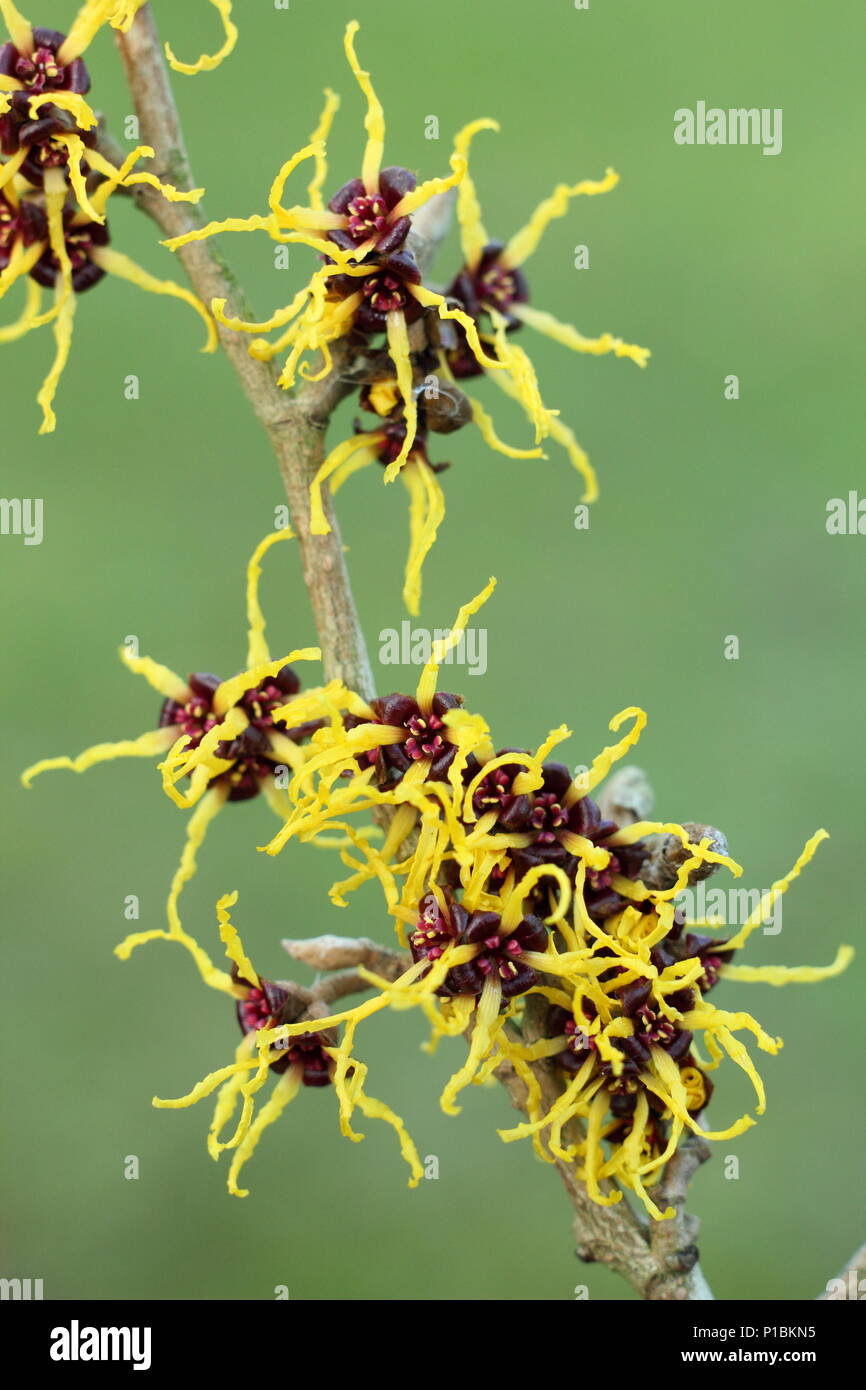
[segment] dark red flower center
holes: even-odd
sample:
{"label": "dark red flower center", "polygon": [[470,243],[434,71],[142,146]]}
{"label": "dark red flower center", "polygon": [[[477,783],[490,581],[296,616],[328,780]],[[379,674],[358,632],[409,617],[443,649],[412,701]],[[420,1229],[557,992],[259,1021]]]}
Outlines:
{"label": "dark red flower center", "polygon": [[353,241],[359,244],[375,236],[378,239],[388,226],[389,218],[388,208],[383,198],[379,194],[370,196],[366,195],[353,198],[346,208],[348,219],[347,230]]}
{"label": "dark red flower center", "polygon": [[533,798],[530,822],[536,833],[537,843],[550,844],[557,840],[557,831],[567,828],[568,814],[555,793],[543,793]]}
{"label": "dark red flower center", "polygon": [[[104,276],[104,272],[93,259],[94,252],[97,248],[107,245],[110,239],[107,226],[92,222],[76,223],[74,211],[68,210],[64,217],[64,241],[72,269],[72,282],[75,293],[82,293],[100,281]],[[46,288],[52,288],[56,285],[60,272],[60,265],[50,245],[46,245],[44,252],[31,271],[31,277]],[[39,146],[40,152],[51,146]],[[47,240],[47,228],[43,228],[43,234]]]}
{"label": "dark red flower center", "polygon": [[483,272],[478,281],[478,297],[483,303],[490,304],[504,312],[517,300],[519,292],[513,273],[505,266],[499,262],[495,262]]}
{"label": "dark red flower center", "polygon": [[483,950],[476,958],[475,963],[477,967],[485,976],[496,974],[504,981],[510,981],[518,975],[516,961],[523,955],[523,948],[515,937],[494,933],[483,940]]}
{"label": "dark red flower center", "polygon": [[410,945],[415,960],[425,958],[432,962],[440,958],[446,947],[456,939],[456,932],[449,919],[442,910],[435,896],[431,894],[424,898],[419,906],[419,918],[415,929],[410,938]]}
{"label": "dark red flower center", "polygon": [[702,958],[704,970],[700,988],[705,991],[711,989],[717,983],[720,971],[724,963],[721,957],[717,955],[706,955]]}
{"label": "dark red flower center", "polygon": [[512,776],[505,767],[496,769],[483,778],[477,788],[473,797],[473,806],[477,814],[482,814],[497,807],[505,806],[511,798]]}
{"label": "dark red flower center", "polygon": [[373,309],[380,314],[386,314],[403,308],[407,301],[407,293],[402,279],[387,269],[383,269],[364,278],[362,285],[362,293]]}
{"label": "dark red flower center", "polygon": [[575,1053],[584,1053],[597,1049],[597,1042],[595,1037],[590,1035],[587,1031],[572,1018],[565,1021],[564,1031],[568,1038],[568,1049]]}
{"label": "dark red flower center", "polygon": [[[223,775],[230,784],[230,800],[245,800],[257,795],[264,780],[271,775],[279,759],[270,747],[269,734],[276,730],[297,742],[306,739],[321,726],[322,721],[310,721],[290,728],[284,719],[275,718],[275,711],[286,704],[300,690],[300,683],[293,668],[287,665],[260,686],[247,690],[235,704],[248,716],[248,727],[234,739],[220,741],[215,750],[217,756],[233,764]],[[179,736],[185,733],[194,749],[222,717],[213,708],[214,695],[221,682],[219,677],[208,673],[195,673],[189,677],[190,697],[185,703],[169,699],[163,703],[159,727],[175,726]]]}
{"label": "dark red flower center", "polygon": [[647,1004],[637,1009],[633,1017],[635,1032],[645,1042],[667,1044],[672,1040],[676,1031],[676,1026],[672,1021],[659,1017],[655,1011]]}
{"label": "dark red flower center", "polygon": [[263,990],[256,987],[250,987],[247,997],[238,1004],[239,1021],[245,1034],[266,1027],[272,1018],[271,1007]]}
{"label": "dark red flower center", "polygon": [[444,722],[434,713],[424,716],[420,713],[406,720],[404,726],[408,730],[410,737],[405,741],[404,750],[412,760],[419,760],[426,757],[434,758],[444,750],[445,745],[443,737],[438,731],[444,728]]}
{"label": "dark red flower center", "polygon": [[58,89],[65,87],[67,80],[67,69],[58,61],[56,53],[51,49],[45,46],[36,48],[31,55],[19,54],[14,66],[14,74],[30,91],[41,92],[47,88]]}

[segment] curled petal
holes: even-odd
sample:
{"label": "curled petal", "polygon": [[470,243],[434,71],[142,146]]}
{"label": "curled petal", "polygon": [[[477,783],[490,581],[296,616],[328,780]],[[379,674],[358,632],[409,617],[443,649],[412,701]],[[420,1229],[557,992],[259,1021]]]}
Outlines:
{"label": "curled petal", "polygon": [[212,55],[202,54],[195,63],[186,63],[178,60],[167,42],[165,46],[166,57],[173,70],[186,75],[195,75],[201,72],[214,70],[233,50],[237,41],[238,29],[231,19],[232,4],[230,0],[208,0],[218,11],[223,27],[224,41],[220,48]]}

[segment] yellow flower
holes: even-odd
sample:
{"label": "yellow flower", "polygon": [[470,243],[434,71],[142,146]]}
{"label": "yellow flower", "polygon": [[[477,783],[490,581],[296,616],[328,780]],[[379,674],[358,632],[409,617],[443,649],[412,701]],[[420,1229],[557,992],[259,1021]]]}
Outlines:
{"label": "yellow flower", "polygon": [[[396,808],[383,848],[377,852],[363,837],[356,837],[355,847],[367,855],[367,876],[380,876],[393,885],[389,861],[425,817],[438,824],[441,814],[456,831],[453,809],[469,759],[479,754],[485,758],[493,754],[486,724],[463,709],[461,698],[438,690],[439,668],[459,642],[471,617],[480,609],[492,593],[496,582],[493,578],[481,592],[461,608],[447,636],[435,641],[413,696],[396,694],[368,701],[344,691],[342,709],[334,708],[331,721],[313,736],[310,758],[299,768],[288,789],[293,808],[281,829],[265,848],[269,855],[277,854],[290,837],[314,841],[327,827],[345,829],[342,819],[356,811],[388,806]],[[440,861],[440,852],[425,834],[423,851],[417,847],[410,859],[414,879]]]}
{"label": "yellow flower", "polygon": [[[527,1122],[499,1133],[506,1142],[531,1135],[542,1156],[574,1164],[593,1201],[606,1206],[621,1200],[623,1190],[634,1191],[655,1221],[673,1217],[674,1208],[660,1209],[650,1195],[686,1129],[709,1140],[726,1140],[741,1134],[755,1122],[747,1113],[722,1130],[705,1129],[701,1114],[713,1089],[708,1075],[726,1055],[747,1074],[755,1090],[759,1116],[765,1109],[764,1084],[747,1049],[735,1033],[751,1032],[761,1050],[775,1055],[783,1042],[768,1035],[749,1013],[718,1008],[705,998],[720,977],[769,983],[812,982],[839,975],[854,957],[850,947],[840,947],[834,961],[826,967],[746,967],[730,964],[730,956],[763,921],[826,836],[821,830],[810,839],[792,869],[769,890],[734,937],[722,942],[691,934],[683,914],[674,909],[673,897],[683,882],[664,893],[648,891],[639,881],[627,886],[632,904],[600,923],[589,915],[585,904],[586,868],[580,865],[575,886],[573,924],[560,924],[561,952],[550,946],[561,980],[539,991],[550,1002],[549,1033],[541,1054],[554,1059],[570,1078],[555,1103],[543,1112],[537,1105]],[[612,836],[609,842],[615,851],[665,827],[642,822]],[[584,1122],[585,1129],[563,1140],[563,1130],[577,1119]],[[562,969],[570,959],[581,960],[579,979]],[[707,1058],[698,1052],[697,1037],[707,1049]],[[724,860],[735,873],[740,867]]]}
{"label": "yellow flower", "polygon": [[[54,46],[55,31],[34,28],[23,16],[13,0],[0,0],[0,11],[19,57],[26,59],[41,53],[47,55],[42,61],[49,63],[48,75],[52,87],[60,86],[57,68],[65,69],[78,62],[99,32],[108,24],[120,32],[128,32],[138,12],[147,0],[87,0],[81,5],[67,36],[59,35],[60,42]],[[214,69],[233,51],[239,33],[231,18],[233,0],[207,0],[217,10],[224,32],[223,44],[214,55],[203,54],[196,62],[186,63],[177,59],[169,45],[165,45],[166,56],[173,69],[184,74],[193,74]],[[19,81],[18,87],[4,86],[0,90],[21,90],[26,83]],[[52,36],[48,41],[43,40],[46,35]]]}
{"label": "yellow flower", "polygon": [[[342,689],[338,682],[302,693],[291,662],[320,659],[318,647],[299,648],[276,660],[270,656],[258,594],[261,559],[272,545],[293,535],[289,529],[269,534],[254,551],[247,568],[247,607],[248,629],[247,669],[225,681],[206,673],[195,673],[186,680],[150,658],[121,648],[121,660],[164,698],[158,726],[133,739],[95,745],[74,758],[64,756],[42,760],[26,770],[21,779],[27,788],[42,772],[64,768],[81,773],[99,763],[126,757],[158,757],[164,791],[178,807],[195,808],[187,826],[186,842],[167,900],[168,930],[153,930],[130,935],[116,950],[124,960],[138,944],[155,939],[177,940],[191,952],[204,978],[212,979],[213,969],[207,957],[182,927],[177,906],[181,891],[197,870],[197,855],[213,819],[228,801],[245,801],[262,793],[275,814],[283,820],[292,808],[274,776],[278,768],[297,773],[311,750],[303,746],[322,718],[341,703]],[[189,776],[189,790],[179,791],[178,782]]]}
{"label": "yellow flower", "polygon": [[[583,180],[573,185],[561,184],[535,210],[526,225],[505,244],[490,240],[484,226],[474,182],[468,172],[459,185],[457,210],[464,264],[448,290],[448,298],[460,304],[471,317],[485,346],[505,370],[492,377],[504,392],[519,402],[534,427],[537,444],[549,435],[564,448],[585,482],[584,502],[594,501],[598,493],[596,476],[570,428],[559,419],[559,413],[545,408],[530,358],[513,340],[513,332],[525,324],[581,354],[625,356],[644,368],[650,353],[607,332],[593,339],[531,305],[523,266],[537,248],[549,222],[565,214],[572,199],[606,193],[618,184],[618,175],[610,168],[601,180]],[[442,370],[460,380],[480,374],[477,353],[461,339],[458,321],[457,343],[441,353]],[[461,132],[455,147],[468,163],[471,141],[483,129],[499,130],[498,123],[486,119],[474,122]]]}
{"label": "yellow flower", "polygon": [[[351,1035],[362,1021],[383,1009],[421,1007],[432,1027],[431,1048],[441,1037],[467,1035],[469,1055],[442,1092],[445,1113],[457,1114],[456,1098],[467,1085],[482,1083],[506,1063],[526,1085],[527,1121],[500,1134],[506,1141],[530,1136],[540,1157],[573,1165],[593,1201],[607,1206],[633,1191],[656,1221],[674,1215],[655,1203],[651,1193],[686,1129],[713,1141],[736,1137],[755,1122],[747,1113],[719,1131],[707,1128],[701,1116],[713,1090],[709,1074],[726,1055],[751,1078],[760,1115],[765,1107],[764,1083],[737,1032],[751,1032],[761,1050],[774,1054],[781,1045],[750,1014],[716,1008],[706,997],[719,978],[776,984],[827,979],[845,970],[854,952],[843,946],[828,967],[745,967],[730,961],[810,859],[826,832],[813,835],[792,869],[774,884],[737,933],[725,942],[696,934],[674,902],[694,871],[707,863],[743,873],[736,862],[674,823],[644,821],[622,828],[603,818],[590,794],[637,741],[647,719],[642,710],[628,707],[610,721],[613,733],[629,727],[576,776],[548,756],[570,731],[560,726],[534,754],[511,749],[494,756],[486,724],[461,710],[456,697],[434,694],[442,648],[426,667],[415,696],[395,695],[334,719],[314,737],[313,752],[288,789],[293,809],[267,849],[275,854],[290,836],[315,842],[326,828],[348,837],[340,855],[354,875],[330,890],[334,903],[373,877],[379,881],[400,942],[411,949],[412,965],[393,983],[360,970],[376,995],[317,1021],[324,1029],[344,1025]],[[640,879],[650,840],[674,835],[684,846],[677,872],[667,888],[650,888]],[[273,1022],[256,1035],[258,1066],[305,1030],[303,1022]],[[383,844],[349,823],[354,816],[387,805],[395,811]],[[561,1094],[545,1107],[534,1063],[551,1060],[566,1073]],[[547,1033],[524,1032],[527,1000],[536,995],[547,1005]],[[457,617],[454,642],[491,586]]]}
{"label": "yellow flower", "polygon": [[[338,1099],[340,1132],[356,1143],[365,1137],[351,1128],[354,1111],[389,1124],[397,1133],[401,1153],[410,1168],[409,1187],[416,1187],[424,1173],[418,1152],[402,1121],[388,1106],[365,1093],[367,1066],[353,1055],[355,1020],[348,1022],[342,1043],[337,1044],[327,1025],[318,1020],[297,1024],[288,1040],[280,1037],[271,1042],[270,1034],[280,1027],[280,1011],[288,992],[278,985],[260,978],[249,960],[228,912],[238,898],[236,893],[221,898],[217,904],[220,935],[232,965],[231,973],[215,971],[207,983],[239,1000],[238,1017],[244,1034],[233,1061],[206,1076],[187,1095],[172,1100],[154,1098],[153,1105],[165,1109],[187,1108],[218,1090],[216,1106],[208,1138],[208,1151],[215,1160],[226,1150],[234,1151],[228,1174],[228,1192],[242,1198],[249,1193],[237,1185],[240,1171],[251,1156],[265,1129],[275,1121],[303,1087],[332,1084]],[[269,1099],[256,1111],[257,1101],[271,1071],[278,1076]],[[239,1103],[241,1108],[234,1132],[227,1140],[221,1137],[227,1125],[234,1119]]]}
{"label": "yellow flower", "polygon": [[60,113],[68,118],[74,128],[86,132],[97,126],[97,118],[85,98],[90,86],[90,78],[82,57],[94,36],[106,21],[106,10],[114,7],[98,0],[89,0],[80,8],[68,35],[31,25],[12,0],[0,0],[0,14],[5,22],[10,40],[0,47],[0,114],[5,121],[4,146],[8,147],[13,130],[46,117],[53,120]]}
{"label": "yellow flower", "polygon": [[[178,298],[191,306],[206,324],[207,338],[203,351],[213,352],[217,345],[216,328],[209,314],[193,293],[169,280],[158,279],[110,245],[104,209],[116,188],[146,181],[170,198],[185,197],[147,173],[132,173],[139,158],[153,154],[147,146],[135,149],[119,170],[93,151],[87,151],[90,164],[105,176],[89,195],[80,165],[81,150],[74,151],[77,135],[63,136],[70,151],[69,175],[78,203],[69,202],[66,171],[59,166],[45,169],[43,191],[36,197],[21,176],[6,181],[0,192],[0,299],[19,281],[26,279],[27,292],[23,311],[16,321],[0,329],[0,343],[12,343],[40,326],[53,325],[56,357],[36,398],[42,410],[41,434],[53,432],[57,424],[53,401],[71,349],[78,297],[108,274],[124,279],[151,293]],[[53,289],[53,303],[43,312],[41,288]]]}
{"label": "yellow flower", "polygon": [[[321,188],[327,175],[326,142],[339,99],[328,89],[324,108],[311,140],[282,166],[270,189],[267,214],[218,221],[165,242],[172,249],[226,231],[265,231],[277,242],[306,244],[328,259],[293,300],[262,323],[252,323],[225,316],[225,300],[214,300],[213,311],[219,321],[234,330],[258,334],[282,330],[273,342],[259,337],[250,346],[251,355],[267,362],[289,350],[278,381],[283,388],[291,388],[299,375],[318,381],[332,369],[331,344],[351,332],[369,335],[384,334],[404,405],[407,431],[399,453],[385,473],[390,482],[410,456],[417,430],[417,405],[413,388],[409,328],[425,309],[434,309],[441,319],[456,321],[479,362],[495,370],[504,365],[484,351],[471,318],[421,283],[421,275],[407,244],[413,214],[433,196],[459,184],[466,171],[466,159],[456,151],[451,159],[452,174],[416,186],[414,174],[399,166],[382,168],[385,131],[383,111],[368,73],[360,67],[353,44],[359,25],[353,20],[345,31],[346,57],[368,106],[365,122],[367,138],[359,176],[343,186],[325,208]],[[306,160],[314,160],[314,173],[307,189],[308,204],[285,206],[283,200],[288,177]],[[313,375],[307,366],[306,356],[318,350],[322,355],[322,367]]]}

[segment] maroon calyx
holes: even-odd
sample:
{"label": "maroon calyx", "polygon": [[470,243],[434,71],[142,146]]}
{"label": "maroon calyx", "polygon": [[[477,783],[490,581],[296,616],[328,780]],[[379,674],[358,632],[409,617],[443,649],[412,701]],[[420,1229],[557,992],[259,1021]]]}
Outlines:
{"label": "maroon calyx", "polygon": [[176,727],[177,736],[186,735],[190,741],[189,747],[196,748],[207,732],[219,721],[213,710],[213,699],[222,679],[212,673],[192,673],[188,679],[190,698],[183,703],[167,697],[160,711],[159,727]]}
{"label": "maroon calyx", "polygon": [[[263,781],[271,775],[280,758],[271,749],[269,735],[276,730],[298,744],[312,735],[325,721],[309,721],[290,728],[284,721],[274,717],[274,712],[300,691],[300,682],[294,668],[287,664],[273,677],[246,691],[237,702],[249,719],[249,725],[236,739],[219,742],[215,750],[217,756],[233,763],[232,767],[215,779],[214,784],[224,782],[229,786],[228,801],[249,800],[260,793]],[[189,678],[190,698],[183,703],[167,698],[160,711],[160,727],[176,727],[178,737],[184,733],[190,741],[189,747],[196,748],[203,738],[223,717],[214,711],[213,701],[221,679],[210,673],[194,673]]]}
{"label": "maroon calyx", "polygon": [[[335,1064],[325,1050],[336,1042],[329,1032],[318,1031],[287,1039],[283,1055],[271,1063],[270,1070],[281,1075],[291,1067],[301,1068],[303,1085],[313,1087],[330,1085]],[[286,989],[274,982],[260,978],[258,985],[253,985],[239,974],[237,967],[232,966],[232,979],[247,988],[246,998],[236,1000],[236,1013],[239,1025],[244,1035],[295,1020],[284,1016],[284,1006],[289,997]]]}
{"label": "maroon calyx", "polygon": [[[526,769],[521,763],[506,764],[492,772],[477,788],[473,805],[478,816],[492,809],[499,809],[493,832],[524,834],[532,837],[530,844],[511,850],[512,862],[520,875],[537,866],[548,864],[560,867],[574,880],[579,862],[562,840],[568,832],[602,846],[618,829],[615,822],[603,818],[596,802],[587,795],[571,800],[572,774],[564,764],[549,762],[542,765],[543,786],[528,794],[514,792],[514,779]],[[613,874],[636,878],[646,854],[645,848],[639,844],[610,851],[611,859],[604,870],[587,869],[584,894],[587,909],[593,920],[602,921],[622,910],[627,901],[611,887]]]}
{"label": "maroon calyx", "polygon": [[[523,829],[531,812],[531,800],[528,795],[515,793],[513,785],[515,778],[526,770],[524,763],[505,763],[482,778],[473,794],[473,809],[479,818],[496,810],[497,818],[493,828],[506,832]],[[504,749],[495,754],[498,758],[513,752],[524,752],[528,750]]]}
{"label": "maroon calyx", "polygon": [[[96,141],[96,131],[80,131],[66,113],[53,107],[37,119],[21,121],[16,130],[17,145],[27,147],[27,155],[21,167],[21,172],[33,185],[43,187],[46,171],[56,168],[66,169],[69,161],[68,145],[53,137],[74,132],[86,146],[94,146]],[[90,164],[83,158],[81,167],[85,178],[90,172]]]}
{"label": "maroon calyx", "polygon": [[[378,423],[373,433],[381,434],[382,438],[377,453],[377,460],[386,467],[400,456],[405,440],[407,429],[402,399],[386,416],[379,413],[371,403],[371,384],[366,384],[360,392],[359,403],[365,409],[377,415]],[[435,473],[441,473],[451,466],[450,462],[432,463],[427,452],[428,429],[427,412],[418,402],[415,438],[408,458],[421,460]],[[371,434],[369,426],[364,422],[356,418],[354,422],[354,433]]]}
{"label": "maroon calyx", "polygon": [[584,1026],[577,1023],[572,1015],[565,1009],[557,1005],[551,1007],[547,1014],[548,1036],[555,1037],[563,1034],[567,1040],[565,1049],[554,1057],[557,1063],[571,1073],[576,1073],[583,1065],[589,1056],[597,1051],[597,1043]]}
{"label": "maroon calyx", "polygon": [[[331,1084],[335,1064],[324,1048],[335,1045],[335,1040],[327,1033],[322,1031],[290,1038],[287,1052],[288,1066],[302,1068],[302,1077],[303,1085],[309,1087],[325,1087]],[[349,1068],[349,1075],[353,1069]]]}
{"label": "maroon calyx", "polygon": [[512,932],[504,931],[500,914],[486,911],[469,913],[466,908],[449,897],[445,911],[432,893],[420,902],[418,923],[409,940],[410,950],[415,961],[426,960],[433,964],[449,944],[472,945],[481,947],[473,960],[451,968],[437,992],[440,996],[480,995],[488,979],[496,979],[506,1000],[525,992],[538,981],[537,971],[523,960],[524,953],[542,951],[547,947],[548,931],[541,919],[532,915],[526,915]]}
{"label": "maroon calyx", "polygon": [[[478,325],[492,308],[504,317],[508,333],[522,327],[521,319],[513,312],[513,305],[529,302],[529,290],[527,281],[519,268],[508,266],[502,259],[503,243],[492,242],[485,245],[474,271],[464,266],[454,279],[446,292],[446,297],[457,301]],[[446,354],[450,369],[457,380],[466,379],[483,374],[484,369],[470,348],[463,327],[455,324],[456,344]]]}
{"label": "maroon calyx", "polygon": [[8,266],[15,243],[22,236],[24,231],[22,218],[19,210],[0,191],[0,272]]}
{"label": "maroon calyx", "polygon": [[416,187],[416,178],[411,172],[397,165],[381,170],[377,191],[369,193],[360,178],[349,181],[331,199],[328,205],[329,210],[347,218],[346,228],[328,230],[327,238],[342,249],[350,251],[372,240],[374,253],[381,256],[393,254],[404,243],[411,226],[410,216],[394,216],[394,210],[406,193],[411,192]]}
{"label": "maroon calyx", "polygon": [[[108,227],[94,222],[78,222],[75,208],[67,207],[64,211],[63,218],[65,246],[72,268],[72,285],[77,295],[96,285],[106,274],[92,259],[93,250],[108,245],[110,239]],[[30,272],[31,277],[44,288],[54,288],[60,274],[60,265],[50,245],[46,245],[45,250]],[[44,223],[44,239],[48,240],[48,227]]]}
{"label": "maroon calyx", "polygon": [[61,65],[56,55],[65,40],[63,35],[54,30],[34,29],[34,52],[29,55],[23,54],[11,43],[0,44],[0,74],[23,83],[23,89],[8,93],[9,108],[0,118],[0,149],[4,155],[14,155],[23,145],[29,152],[21,171],[32,182],[40,186],[45,167],[51,167],[51,162],[64,163],[56,149],[50,154],[42,153],[42,146],[50,143],[51,137],[63,131],[76,133],[87,144],[95,144],[96,132],[81,130],[71,113],[52,103],[42,103],[34,116],[30,109],[30,99],[45,92],[62,91],[83,95],[90,89],[90,81],[85,64],[80,58],[66,65]]}
{"label": "maroon calyx", "polygon": [[[649,1063],[652,1045],[662,1046],[673,1060],[680,1061],[688,1054],[693,1040],[693,1034],[661,1014],[652,998],[652,984],[649,979],[640,978],[623,987],[618,993],[623,1012],[633,1022],[634,1032],[633,1037],[621,1039],[622,1050],[635,1062],[644,1067]],[[690,990],[679,991],[679,998],[672,1005],[682,1011],[691,1007],[692,995]]]}
{"label": "maroon calyx", "polygon": [[443,780],[457,752],[456,746],[449,742],[444,717],[447,712],[462,705],[462,697],[437,691],[433,698],[430,711],[423,713],[414,697],[400,694],[378,697],[370,702],[377,723],[389,725],[401,731],[401,741],[383,746],[380,751],[383,769],[393,780],[397,780],[415,763],[424,759],[430,759],[430,767],[427,775],[429,780]]}
{"label": "maroon calyx", "polygon": [[477,321],[492,307],[506,318],[510,331],[521,326],[519,318],[512,313],[513,305],[529,301],[529,291],[526,279],[519,268],[508,266],[503,259],[504,246],[496,241],[485,245],[474,271],[464,266],[455,278],[447,292],[448,297],[458,299],[472,318]]}
{"label": "maroon calyx", "polygon": [[[702,994],[709,992],[718,982],[722,970],[733,958],[735,951],[730,949],[725,940],[685,931],[686,921],[682,908],[675,908],[673,925],[667,936],[651,952],[652,963],[660,970],[676,962],[694,958],[699,958],[703,966],[703,974],[695,983]],[[680,1004],[674,1006],[684,1011]]]}
{"label": "maroon calyx", "polygon": [[0,46],[0,75],[13,78],[20,82],[29,95],[40,94],[46,91],[64,91],[84,95],[90,90],[90,78],[84,61],[79,57],[65,64],[58,59],[58,54],[66,40],[66,36],[55,30],[44,28],[33,28],[33,50],[30,54],[20,52],[11,41]]}
{"label": "maroon calyx", "polygon": [[409,286],[421,284],[421,274],[416,262],[408,252],[400,251],[372,267],[365,276],[333,275],[328,282],[335,293],[344,298],[360,293],[362,298],[353,318],[353,328],[359,333],[370,335],[387,331],[387,315],[394,312],[402,313],[408,325],[418,319],[423,311],[421,305],[410,292]]}
{"label": "maroon calyx", "polygon": [[425,959],[432,964],[439,959],[448,945],[456,942],[459,932],[450,912],[444,911],[434,893],[429,893],[421,900],[417,924],[409,939],[410,951],[415,962]]}

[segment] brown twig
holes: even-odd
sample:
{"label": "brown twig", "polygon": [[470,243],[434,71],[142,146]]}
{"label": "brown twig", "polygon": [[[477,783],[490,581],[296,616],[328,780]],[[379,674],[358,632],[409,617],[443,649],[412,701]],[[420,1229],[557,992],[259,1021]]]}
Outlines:
{"label": "brown twig", "polygon": [[329,1004],[349,994],[365,992],[372,987],[370,981],[361,974],[358,967],[363,967],[375,975],[393,982],[411,965],[411,958],[407,952],[385,946],[366,938],[355,939],[326,935],[316,938],[283,940],[282,945],[291,957],[317,970],[336,972],[316,982],[311,991],[319,1001]]}
{"label": "brown twig", "polygon": [[[339,677],[367,699],[374,693],[371,669],[347,571],[339,530],[327,492],[323,496],[324,512],[332,528],[329,536],[310,535],[309,485],[324,458],[324,437],[331,414],[350,389],[343,372],[347,354],[346,345],[334,344],[334,370],[323,381],[306,383],[292,398],[277,386],[275,368],[248,356],[249,336],[220,327],[221,343],[255,415],[267,435],[277,459],[301,553],[304,579],[309,593],[327,678]],[[149,5],[144,5],[127,34],[116,35],[140,124],[141,139],[155,150],[154,169],[160,176],[186,192],[195,186],[160,41]],[[208,307],[215,298],[227,300],[227,312],[250,321],[254,316],[235,278],[212,240],[189,243],[177,253],[199,298]],[[204,225],[200,207],[184,203],[171,203],[146,187],[135,195],[140,206],[155,220],[167,238],[181,235]]]}

